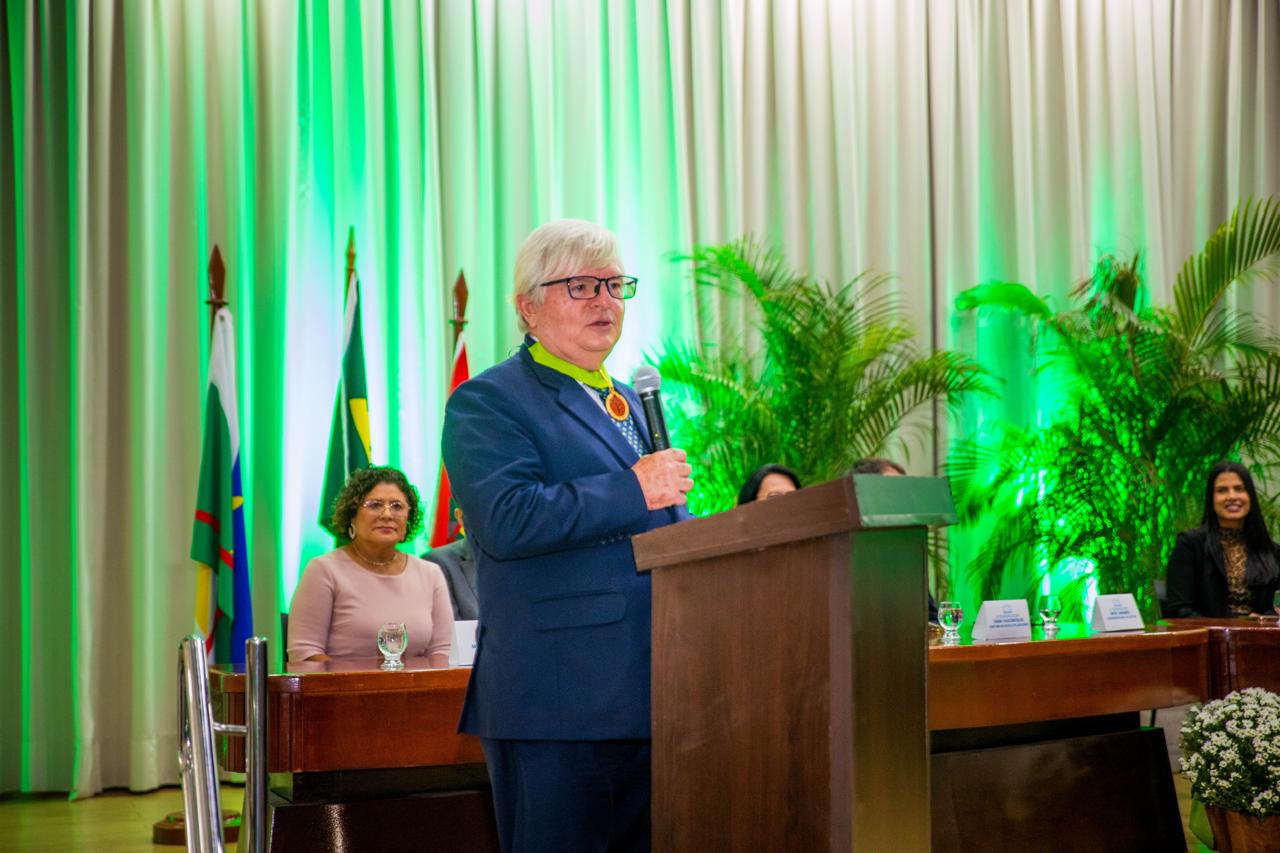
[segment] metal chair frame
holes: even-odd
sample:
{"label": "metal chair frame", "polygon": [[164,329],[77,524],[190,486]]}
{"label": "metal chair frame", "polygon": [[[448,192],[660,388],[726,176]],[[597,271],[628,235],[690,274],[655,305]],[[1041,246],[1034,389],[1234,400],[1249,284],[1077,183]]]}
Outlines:
{"label": "metal chair frame", "polygon": [[244,725],[213,722],[204,639],[194,633],[180,643],[178,661],[179,711],[178,758],[186,820],[186,849],[195,853],[224,853],[219,782],[214,743],[215,734],[246,737],[246,784],[241,829],[237,849],[246,853],[264,853],[267,849],[267,707],[266,703],[267,641],[264,637],[252,637],[246,641],[246,712]]}

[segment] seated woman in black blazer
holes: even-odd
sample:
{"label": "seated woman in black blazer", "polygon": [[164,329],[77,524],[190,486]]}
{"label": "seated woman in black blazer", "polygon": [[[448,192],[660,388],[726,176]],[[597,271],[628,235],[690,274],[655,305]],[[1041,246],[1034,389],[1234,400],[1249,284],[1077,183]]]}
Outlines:
{"label": "seated woman in black blazer", "polygon": [[1179,534],[1167,567],[1167,615],[1171,617],[1244,617],[1270,612],[1280,575],[1277,559],[1277,546],[1268,532],[1258,504],[1255,485],[1249,471],[1238,463],[1224,461],[1217,464],[1209,471],[1202,526]]}

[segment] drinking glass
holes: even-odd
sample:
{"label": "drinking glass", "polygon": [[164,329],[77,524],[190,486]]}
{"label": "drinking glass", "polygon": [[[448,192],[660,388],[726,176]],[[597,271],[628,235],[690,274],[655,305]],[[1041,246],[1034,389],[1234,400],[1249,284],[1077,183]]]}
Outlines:
{"label": "drinking glass", "polygon": [[407,647],[408,636],[405,624],[401,622],[383,623],[378,629],[377,640],[378,647],[384,658],[380,668],[384,670],[398,670],[404,667],[401,657]]}
{"label": "drinking glass", "polygon": [[963,610],[960,602],[952,600],[945,600],[940,603],[938,613],[939,623],[943,626],[944,630],[941,642],[949,645],[958,644],[960,640],[959,629],[963,619]]}
{"label": "drinking glass", "polygon": [[1039,610],[1045,634],[1050,635],[1056,634],[1059,628],[1058,621],[1062,608],[1058,595],[1045,595],[1040,598]]}

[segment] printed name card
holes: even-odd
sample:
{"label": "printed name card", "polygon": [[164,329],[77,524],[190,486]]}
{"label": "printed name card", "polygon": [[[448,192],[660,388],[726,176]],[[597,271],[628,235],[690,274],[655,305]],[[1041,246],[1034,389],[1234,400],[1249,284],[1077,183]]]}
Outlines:
{"label": "printed name card", "polygon": [[1028,606],[1025,599],[1014,599],[1010,600],[991,600],[982,602],[972,633],[973,640],[1031,639],[1031,630]]}
{"label": "printed name card", "polygon": [[472,666],[474,661],[476,646],[476,631],[478,622],[474,620],[460,620],[454,622],[453,636],[450,651],[450,666]]}
{"label": "printed name card", "polygon": [[1091,623],[1092,630],[1096,632],[1143,630],[1145,626],[1133,595],[1128,593],[1118,594],[1099,595],[1095,602]]}

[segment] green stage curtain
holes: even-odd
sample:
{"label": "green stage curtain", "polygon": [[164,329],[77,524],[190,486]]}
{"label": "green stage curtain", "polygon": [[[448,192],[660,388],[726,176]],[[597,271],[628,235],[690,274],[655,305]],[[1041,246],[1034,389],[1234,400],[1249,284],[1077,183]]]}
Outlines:
{"label": "green stage curtain", "polygon": [[[14,0],[0,18],[0,388],[0,471],[0,644],[0,791],[144,789],[175,781],[175,645],[193,626],[194,573],[188,557],[207,359],[206,265],[213,245],[221,246],[238,337],[240,430],[257,630],[273,640],[303,564],[332,546],[315,522],[342,338],[343,249],[354,226],[362,288],[373,458],[403,467],[427,497],[434,489],[448,360],[448,289],[461,268],[472,287],[468,344],[473,373],[504,357],[519,341],[508,294],[513,255],[529,230],[553,216],[589,217],[616,229],[641,288],[611,367],[624,377],[662,337],[711,340],[750,321],[732,298],[690,292],[686,274],[666,253],[754,233],[778,243],[798,266],[840,281],[869,268],[890,272],[926,347],[966,348],[1008,380],[1002,397],[975,404],[949,423],[945,411],[924,412],[925,439],[907,445],[914,474],[937,470],[951,434],[997,416],[1030,421],[1054,389],[1037,386],[1024,368],[1025,335],[993,318],[955,318],[953,296],[977,281],[1014,278],[1055,297],[1087,273],[1096,251],[1145,249],[1157,299],[1166,299],[1174,270],[1240,198],[1280,191],[1280,3],[1151,3],[1146,0],[982,3],[957,0],[504,0],[278,2]],[[1274,293],[1245,295],[1265,317],[1280,317]]]}

